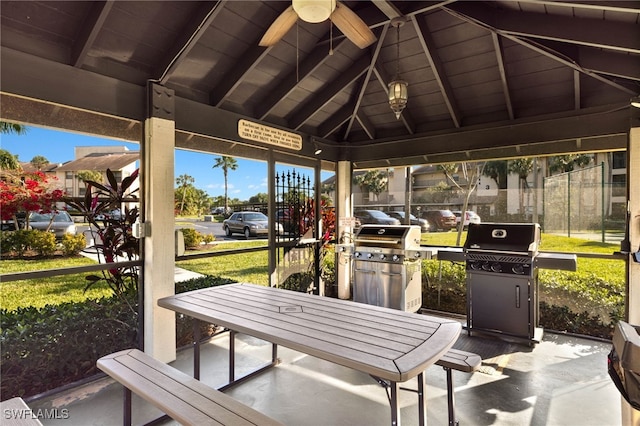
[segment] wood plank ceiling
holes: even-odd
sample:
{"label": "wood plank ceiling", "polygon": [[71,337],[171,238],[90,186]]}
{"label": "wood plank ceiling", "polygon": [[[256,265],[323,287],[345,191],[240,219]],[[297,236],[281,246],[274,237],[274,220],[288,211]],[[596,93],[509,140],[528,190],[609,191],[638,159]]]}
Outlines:
{"label": "wood plank ceiling", "polygon": [[[177,99],[194,109],[176,111],[176,128],[186,134],[211,136],[227,140],[238,117],[296,131],[304,136],[306,155],[312,142],[323,145],[325,160],[349,159],[359,168],[546,154],[554,152],[624,148],[629,124],[629,100],[640,93],[640,1],[425,1],[349,1],[343,2],[364,20],[378,39],[366,49],[359,49],[327,21],[316,25],[300,21],[273,47],[261,47],[257,44],[271,23],[291,4],[287,1],[1,1],[1,24],[3,119],[33,121],[38,113],[21,111],[19,99],[32,98],[138,122],[143,118],[143,100],[128,103],[122,99],[136,99],[150,80],[174,90]],[[397,70],[409,84],[409,103],[398,120],[390,109],[386,91]],[[397,16],[406,19],[397,36],[389,21]],[[92,131],[118,137],[118,131],[93,127]],[[215,112],[209,117],[200,116],[198,107]],[[62,125],[48,119],[40,118],[45,125]],[[396,42],[401,55],[396,62]]]}

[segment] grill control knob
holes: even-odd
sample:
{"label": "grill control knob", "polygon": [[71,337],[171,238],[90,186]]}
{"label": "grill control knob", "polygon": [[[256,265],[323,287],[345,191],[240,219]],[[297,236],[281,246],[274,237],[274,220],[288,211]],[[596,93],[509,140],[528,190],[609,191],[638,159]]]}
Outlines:
{"label": "grill control knob", "polygon": [[481,264],[479,262],[475,261],[469,261],[470,268],[474,270],[482,269],[481,268]]}
{"label": "grill control knob", "polygon": [[392,260],[395,261],[399,261],[400,257],[399,259],[399,256],[394,254],[392,257]]}
{"label": "grill control knob", "polygon": [[386,255],[384,254],[380,254],[379,257],[380,260],[384,260],[386,257]]}
{"label": "grill control knob", "polygon": [[518,264],[512,267],[512,272],[515,274],[519,275],[523,275],[524,273],[524,267],[522,264]]}
{"label": "grill control knob", "polygon": [[500,263],[495,262],[491,264],[491,270],[494,272],[502,272],[502,267]]}
{"label": "grill control knob", "polygon": [[368,259],[370,259],[374,256],[373,255],[372,253],[368,253],[367,256]]}
{"label": "grill control knob", "polygon": [[485,271],[490,271],[491,269],[491,264],[490,266],[489,262],[484,262],[482,265],[482,269]]}
{"label": "grill control knob", "polygon": [[361,253],[359,252],[355,252],[354,255],[354,257],[358,258],[361,257]]}

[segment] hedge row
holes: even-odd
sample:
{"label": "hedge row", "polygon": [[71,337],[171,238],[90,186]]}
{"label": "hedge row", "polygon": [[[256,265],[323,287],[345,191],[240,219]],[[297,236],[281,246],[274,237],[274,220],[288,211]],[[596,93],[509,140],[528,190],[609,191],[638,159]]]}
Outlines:
{"label": "hedge row", "polygon": [[72,235],[66,233],[61,240],[59,246],[54,233],[38,230],[29,230],[23,229],[15,231],[4,231],[0,233],[0,251],[3,256],[12,255],[19,257],[23,257],[28,251],[32,251],[44,257],[53,255],[60,247],[65,256],[78,255],[86,246],[86,240],[83,234]]}
{"label": "hedge row", "polygon": [[[125,302],[115,297],[45,306],[41,308],[27,307],[8,312],[0,308],[0,342],[2,362],[0,367],[2,400],[17,396],[32,396],[95,375],[98,371],[95,364],[100,357],[119,350],[137,346],[137,317]],[[176,293],[215,286],[232,282],[232,280],[215,277],[204,277],[176,283]],[[191,320],[177,314],[176,338],[177,346],[183,346],[191,341],[192,331]],[[204,325],[204,337],[213,331],[211,325]]]}

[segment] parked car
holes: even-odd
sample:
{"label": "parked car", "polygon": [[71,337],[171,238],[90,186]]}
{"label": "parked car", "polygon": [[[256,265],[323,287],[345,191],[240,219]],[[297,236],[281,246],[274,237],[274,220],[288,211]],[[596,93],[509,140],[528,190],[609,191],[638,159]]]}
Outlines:
{"label": "parked car", "polygon": [[[249,211],[244,211],[242,212],[235,212],[227,219],[223,220],[223,229],[226,235],[230,236],[234,233],[242,233],[247,239],[252,236],[268,236],[268,217],[261,212]],[[275,222],[277,236],[284,233],[283,227],[279,222]]]}
{"label": "parked car", "polygon": [[441,230],[448,231],[456,227],[456,217],[450,210],[446,209],[442,209],[438,210],[431,210],[425,211],[421,216],[428,221],[430,225],[431,230]]}
{"label": "parked car", "polygon": [[76,235],[76,226],[70,215],[65,210],[53,213],[42,213],[32,212],[29,217],[29,227],[32,229],[36,229],[46,231],[47,229],[55,234],[56,238],[61,239],[66,234]]}
{"label": "parked car", "polygon": [[[465,218],[463,226],[465,230],[471,222],[472,223],[476,224],[481,223],[481,219],[479,215],[472,211],[466,211],[465,214]],[[462,212],[460,211],[452,211],[452,212],[456,217],[456,227],[458,227],[461,221]]]}
{"label": "parked car", "polygon": [[385,213],[381,211],[377,210],[359,210],[354,212],[354,215],[358,221],[359,220],[361,224],[373,224],[396,225],[400,225],[400,221],[397,219],[391,217]]}
{"label": "parked car", "polygon": [[[430,228],[428,221],[424,219],[418,218],[411,213],[409,217],[411,225],[416,225],[420,226],[422,232],[429,232]],[[390,217],[398,219],[402,223],[404,223],[405,217],[405,211],[387,211],[386,214],[388,214]]]}

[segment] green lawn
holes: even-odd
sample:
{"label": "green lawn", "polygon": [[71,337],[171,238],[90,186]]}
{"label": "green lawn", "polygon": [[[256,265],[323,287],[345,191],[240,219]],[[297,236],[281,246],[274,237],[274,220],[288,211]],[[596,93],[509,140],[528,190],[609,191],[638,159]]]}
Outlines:
{"label": "green lawn", "polygon": [[[19,307],[30,306],[42,307],[47,304],[58,304],[71,301],[80,301],[89,298],[98,298],[111,295],[111,291],[105,283],[98,283],[85,293],[84,288],[87,282],[85,278],[86,274],[75,274],[51,277],[0,283],[0,306],[4,309],[13,310]],[[2,273],[10,273],[62,268],[95,264],[93,260],[80,256],[71,258],[60,258],[29,260],[1,260]]]}

